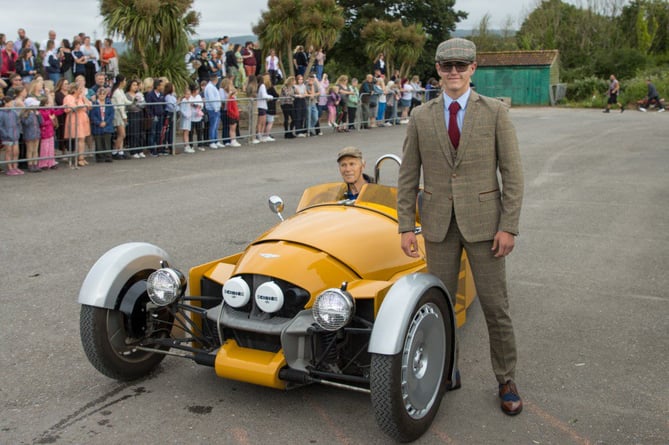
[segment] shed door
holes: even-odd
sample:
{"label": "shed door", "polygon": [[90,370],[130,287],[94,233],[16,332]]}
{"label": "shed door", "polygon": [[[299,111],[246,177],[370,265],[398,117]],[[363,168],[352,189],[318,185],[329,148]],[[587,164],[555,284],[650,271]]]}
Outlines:
{"label": "shed door", "polygon": [[478,93],[492,97],[511,97],[511,105],[550,105],[550,83],[548,67],[482,67],[477,69],[473,78]]}

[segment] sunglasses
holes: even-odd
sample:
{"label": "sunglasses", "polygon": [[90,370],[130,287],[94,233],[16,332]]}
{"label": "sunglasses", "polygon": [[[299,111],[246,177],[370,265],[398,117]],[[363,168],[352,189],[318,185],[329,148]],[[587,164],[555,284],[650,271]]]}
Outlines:
{"label": "sunglasses", "polygon": [[448,62],[442,61],[444,62],[439,62],[439,66],[441,70],[447,73],[451,72],[454,67],[458,73],[462,73],[466,71],[472,63],[460,62]]}

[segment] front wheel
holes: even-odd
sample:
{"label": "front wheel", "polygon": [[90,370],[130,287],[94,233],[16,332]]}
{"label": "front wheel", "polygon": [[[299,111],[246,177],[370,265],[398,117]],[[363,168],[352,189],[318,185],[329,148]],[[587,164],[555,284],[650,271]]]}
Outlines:
{"label": "front wheel", "polygon": [[[145,351],[135,348],[148,337],[136,338],[128,332],[127,316],[120,311],[90,306],[82,304],[80,316],[80,332],[83,348],[90,362],[99,372],[113,379],[124,381],[134,380],[147,375],[163,360],[164,354]],[[150,329],[148,334],[154,338],[164,338],[169,336],[169,329],[162,328]],[[163,316],[154,317],[154,324],[163,322],[167,326],[171,326],[171,320],[163,314]]]}
{"label": "front wheel", "polygon": [[371,360],[370,382],[371,398],[377,422],[383,431],[397,441],[406,442],[415,440],[427,431],[438,411],[447,378],[452,342],[450,336],[452,331],[445,295],[434,289],[430,289],[422,296],[414,307],[407,330],[404,335],[403,347],[400,353],[393,355],[373,354]]}

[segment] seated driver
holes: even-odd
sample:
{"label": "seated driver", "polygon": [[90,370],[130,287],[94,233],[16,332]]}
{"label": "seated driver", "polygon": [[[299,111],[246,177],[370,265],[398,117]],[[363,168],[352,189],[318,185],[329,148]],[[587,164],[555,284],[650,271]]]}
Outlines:
{"label": "seated driver", "polygon": [[344,199],[351,200],[356,200],[363,185],[374,182],[373,178],[364,173],[365,163],[362,153],[357,147],[350,146],[344,148],[338,153],[337,158],[340,173],[347,186],[347,190],[344,195]]}

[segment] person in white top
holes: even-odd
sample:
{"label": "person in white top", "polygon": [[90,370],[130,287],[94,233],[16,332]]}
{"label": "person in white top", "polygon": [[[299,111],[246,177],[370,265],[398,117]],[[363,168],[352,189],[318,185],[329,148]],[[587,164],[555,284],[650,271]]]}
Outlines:
{"label": "person in white top", "polygon": [[257,100],[258,120],[256,128],[256,137],[251,141],[254,145],[260,142],[270,142],[275,140],[268,135],[265,135],[266,128],[266,119],[268,106],[267,103],[268,100],[274,100],[274,97],[267,92],[267,87],[270,83],[270,77],[268,73],[266,75],[258,77],[258,90],[256,96]]}
{"label": "person in white top", "polygon": [[274,49],[270,49],[269,55],[265,58],[265,65],[266,69],[270,76],[271,84],[274,85],[277,83],[277,79],[279,70],[279,60],[276,54]]}
{"label": "person in white top", "polygon": [[114,84],[112,88],[112,94],[111,101],[114,106],[114,117],[113,124],[116,130],[116,138],[114,141],[114,146],[112,152],[112,157],[117,157],[127,159],[128,157],[124,151],[124,144],[128,119],[127,118],[127,106],[132,105],[132,101],[128,99],[124,92],[125,87],[127,82],[125,76],[118,74],[114,80]]}
{"label": "person in white top", "polygon": [[400,106],[402,109],[400,124],[406,124],[409,122],[408,117],[412,98],[414,89],[411,84],[407,81],[402,88],[402,95],[400,101]]}
{"label": "person in white top", "polygon": [[[189,135],[189,138],[193,148],[200,151],[205,151],[204,147],[199,145],[205,140],[203,121],[202,121],[204,116],[203,105],[203,100],[199,93],[200,89],[198,84],[195,83],[190,86],[190,98],[188,99],[192,108],[191,119],[191,131]],[[193,136],[197,136],[197,142],[193,142],[194,140]]]}

